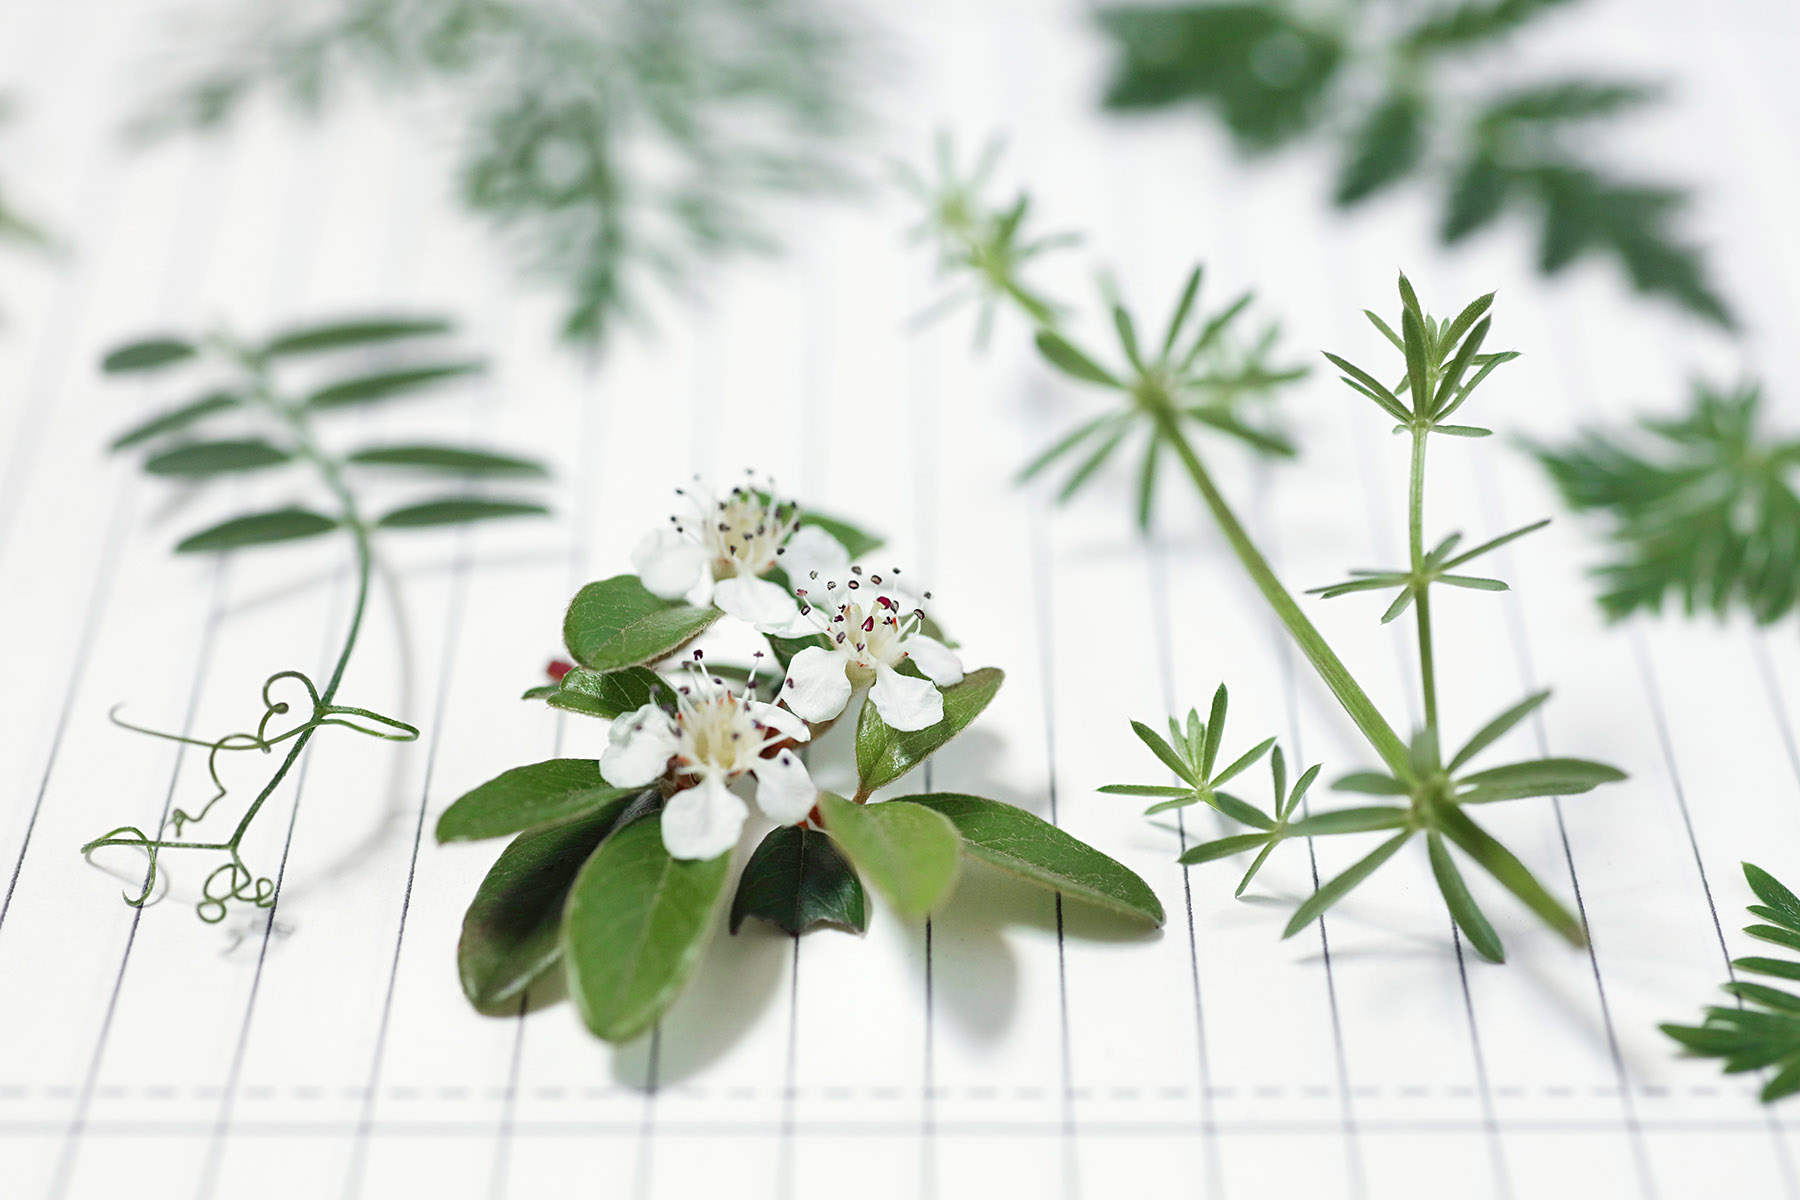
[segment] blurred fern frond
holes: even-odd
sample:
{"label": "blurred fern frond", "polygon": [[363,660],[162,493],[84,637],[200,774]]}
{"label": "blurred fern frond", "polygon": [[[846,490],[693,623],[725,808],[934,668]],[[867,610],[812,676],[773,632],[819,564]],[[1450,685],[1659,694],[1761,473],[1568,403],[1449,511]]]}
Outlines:
{"label": "blurred fern frond", "polygon": [[703,269],[729,253],[773,248],[764,205],[775,197],[840,188],[851,180],[843,155],[844,138],[864,122],[851,82],[867,72],[851,19],[821,0],[298,0],[255,7],[255,15],[204,39],[216,48],[136,124],[145,136],[222,125],[264,91],[315,115],[358,86],[430,101],[456,128],[458,186],[463,203],[511,242],[527,273],[549,280],[568,295],[564,333],[572,341],[598,343],[619,317],[639,313],[648,282],[686,291]]}
{"label": "blurred fern frond", "polygon": [[1701,253],[1680,236],[1677,223],[1689,198],[1684,189],[1617,178],[1593,158],[1593,134],[1601,124],[1656,100],[1659,89],[1630,81],[1567,76],[1495,85],[1493,59],[1514,35],[1575,0],[1331,0],[1305,5],[1276,0],[1105,7],[1098,20],[1118,53],[1105,105],[1121,112],[1196,104],[1214,111],[1242,150],[1253,155],[1307,139],[1336,143],[1340,157],[1333,202],[1348,209],[1410,178],[1432,179],[1444,192],[1441,240],[1456,243],[1514,211],[1538,223],[1538,268],[1552,275],[1584,255],[1611,258],[1639,292],[1666,298],[1720,327],[1733,328],[1733,316],[1708,279]]}

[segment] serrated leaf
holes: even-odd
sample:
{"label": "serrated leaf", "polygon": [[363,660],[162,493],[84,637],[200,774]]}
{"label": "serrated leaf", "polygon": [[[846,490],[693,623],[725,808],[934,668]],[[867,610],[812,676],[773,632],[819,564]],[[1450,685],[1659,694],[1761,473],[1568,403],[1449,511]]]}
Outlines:
{"label": "serrated leaf", "polygon": [[859,792],[864,796],[899,779],[965,729],[989,705],[1004,680],[1004,671],[988,666],[968,673],[960,683],[941,690],[944,716],[936,725],[910,732],[895,731],[882,720],[873,703],[864,703],[856,731],[856,759],[859,777]]}
{"label": "serrated leaf", "polygon": [[424,528],[522,516],[539,516],[549,514],[545,505],[530,501],[497,499],[478,496],[463,496],[442,498],[401,507],[384,514],[375,524],[381,528]]}
{"label": "serrated leaf", "polygon": [[676,860],[664,849],[660,814],[628,825],[605,840],[579,873],[567,899],[561,934],[562,953],[571,994],[586,1026],[608,1042],[625,1042],[647,1031],[675,1000],[697,966],[721,904],[730,861],[729,853],[707,860]]}
{"label": "serrated leaf", "polygon": [[117,347],[105,355],[102,361],[102,370],[108,373],[121,373],[154,370],[190,359],[197,354],[198,348],[188,340],[171,337],[159,337],[140,340]]}
{"label": "serrated leaf", "polygon": [[1164,921],[1164,908],[1146,883],[1135,873],[1108,856],[1031,813],[1013,805],[970,795],[936,793],[904,797],[905,801],[926,807],[948,818],[961,835],[963,854],[1018,878],[1075,899],[1161,926]]}
{"label": "serrated leaf", "polygon": [[622,575],[584,585],[571,602],[564,619],[564,640],[571,655],[579,664],[603,673],[646,664],[670,654],[701,633],[723,615],[718,608],[693,606],[661,599],[647,590],[635,575]]}
{"label": "serrated leaf", "polygon": [[961,839],[954,824],[945,816],[919,804],[900,801],[864,805],[821,791],[817,808],[829,833],[867,882],[883,895],[902,917],[923,918],[947,897],[956,879]]}
{"label": "serrated leaf", "polygon": [[263,353],[272,357],[329,351],[370,345],[417,337],[444,334],[451,330],[450,322],[441,318],[415,318],[383,317],[358,320],[338,321],[296,328],[271,338],[264,346]]}
{"label": "serrated leaf", "polygon": [[414,468],[463,475],[506,475],[542,477],[548,473],[544,465],[536,461],[477,449],[433,444],[403,444],[359,449],[348,455],[346,461],[360,465]]}
{"label": "serrated leaf", "polygon": [[624,813],[628,801],[622,799],[563,824],[522,833],[506,847],[482,881],[464,917],[457,952],[458,972],[465,995],[480,1012],[495,1014],[512,1010],[519,995],[559,963],[561,924],[566,897],[579,871]]}
{"label": "serrated leaf", "polygon": [[743,871],[731,910],[729,928],[735,935],[746,916],[764,920],[796,936],[820,925],[831,925],[861,934],[867,927],[866,897],[859,878],[825,832],[797,825],[776,828],[759,844]]}
{"label": "serrated leaf", "polygon": [[176,546],[176,553],[189,553],[222,551],[250,546],[296,540],[323,535],[339,528],[338,521],[319,513],[295,506],[230,519],[189,536]]}
{"label": "serrated leaf", "polygon": [[307,407],[317,410],[327,410],[386,400],[428,388],[445,381],[470,375],[482,370],[485,364],[475,361],[400,368],[340,381],[318,389],[307,398]]}
{"label": "serrated leaf", "polygon": [[183,444],[153,455],[143,465],[148,474],[167,477],[200,477],[270,468],[288,463],[293,457],[289,452],[261,439],[239,439]]}
{"label": "serrated leaf", "polygon": [[640,666],[604,673],[575,666],[566,673],[554,691],[545,698],[551,707],[603,718],[613,718],[638,709],[650,702],[660,692],[667,694],[667,687],[656,673]]}
{"label": "serrated leaf", "polygon": [[435,828],[439,843],[497,837],[582,816],[643,792],[643,788],[618,788],[604,782],[595,759],[554,759],[510,769],[459,797],[442,813]]}
{"label": "serrated leaf", "polygon": [[123,450],[163,435],[184,429],[212,414],[237,408],[240,402],[237,396],[229,392],[212,392],[188,404],[159,414],[133,427],[116,437],[109,447],[114,451]]}

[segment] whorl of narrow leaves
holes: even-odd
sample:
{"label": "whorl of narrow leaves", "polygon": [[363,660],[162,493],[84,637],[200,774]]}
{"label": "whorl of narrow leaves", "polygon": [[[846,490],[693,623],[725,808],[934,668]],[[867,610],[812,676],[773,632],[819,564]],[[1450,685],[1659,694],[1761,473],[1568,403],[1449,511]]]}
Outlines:
{"label": "whorl of narrow leaves", "polygon": [[1800,499],[1794,484],[1800,465],[1800,440],[1774,439],[1759,428],[1760,388],[1748,384],[1729,391],[1698,384],[1687,412],[1676,418],[1645,418],[1635,430],[1589,430],[1563,447],[1534,446],[1537,457],[1572,509],[1604,518],[1611,557],[1595,570],[1603,610],[1615,620],[1639,611],[1659,612],[1671,602],[1689,616],[1704,610],[1720,615],[1741,608],[1766,625],[1792,612],[1800,584]]}
{"label": "whorl of narrow leaves", "polygon": [[[853,16],[823,0],[625,0],[600,7],[521,0],[322,0],[227,17],[196,32],[206,65],[183,81],[139,126],[149,134],[222,125],[263,93],[274,93],[309,117],[371,83],[379,93],[434,97],[456,147],[453,190],[514,250],[524,273],[550,282],[563,294],[564,332],[573,342],[601,342],[621,318],[642,317],[652,284],[687,291],[725,255],[768,249],[774,228],[762,210],[784,195],[839,191],[849,179],[844,144],[865,123],[856,90],[868,74]],[[345,327],[272,342],[271,353],[290,354],[349,343],[356,331]]]}
{"label": "whorl of narrow leaves", "polygon": [[[1105,104],[1121,112],[1194,104],[1213,109],[1245,152],[1260,153],[1305,137],[1338,142],[1341,163],[1333,196],[1338,206],[1351,207],[1415,176],[1431,176],[1445,195],[1440,231],[1445,243],[1457,242],[1514,211],[1539,224],[1538,268],[1548,275],[1587,255],[1604,256],[1618,264],[1638,292],[1667,298],[1712,323],[1731,328],[1734,318],[1707,278],[1701,254],[1678,233],[1688,198],[1684,189],[1615,178],[1588,157],[1594,125],[1646,106],[1659,92],[1640,83],[1566,77],[1491,86],[1471,64],[1478,55],[1501,51],[1508,36],[1570,0],[1472,0],[1446,5],[1371,4],[1352,21],[1332,9],[1267,0],[1235,3],[1107,7],[1098,20],[1118,53]],[[1372,46],[1352,39],[1351,28],[1385,30],[1388,40]]]}
{"label": "whorl of narrow leaves", "polygon": [[[1702,1025],[1663,1024],[1660,1028],[1692,1055],[1719,1059],[1726,1074],[1766,1070],[1760,1097],[1766,1104],[1800,1092],[1800,996],[1785,988],[1741,979],[1721,985],[1736,1003],[1707,1007]],[[1748,911],[1762,922],[1745,927],[1744,933],[1788,951],[1787,957],[1752,956],[1733,959],[1730,965],[1737,971],[1789,981],[1800,981],[1800,922],[1800,898],[1771,874],[1749,863],[1742,864],[1747,882],[1761,903],[1748,906]]]}

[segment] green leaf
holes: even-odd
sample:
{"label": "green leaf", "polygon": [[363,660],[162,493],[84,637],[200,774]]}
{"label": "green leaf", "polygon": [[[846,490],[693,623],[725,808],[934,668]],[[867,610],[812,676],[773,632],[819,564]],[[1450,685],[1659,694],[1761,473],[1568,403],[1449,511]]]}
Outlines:
{"label": "green leaf", "polygon": [[1409,812],[1406,808],[1392,806],[1362,806],[1317,813],[1291,824],[1288,831],[1291,836],[1322,836],[1402,828],[1408,823]]}
{"label": "green leaf", "polygon": [[308,408],[327,410],[389,399],[424,389],[444,381],[480,372],[484,365],[478,360],[395,369],[341,381],[314,391],[306,400]]}
{"label": "green leaf", "polygon": [[1427,832],[1428,850],[1433,873],[1453,919],[1477,952],[1490,961],[1499,963],[1504,961],[1504,948],[1501,940],[1475,902],[1439,833],[1434,830]]}
{"label": "green leaf", "polygon": [[1429,375],[1430,367],[1428,337],[1421,321],[1410,306],[1402,313],[1402,331],[1406,346],[1409,392],[1414,413],[1420,416],[1432,415]]}
{"label": "green leaf", "polygon": [[1769,986],[1743,981],[1731,981],[1721,986],[1730,994],[1775,1010],[1800,1014],[1800,996]]}
{"label": "green leaf", "polygon": [[1267,831],[1275,829],[1277,822],[1254,806],[1226,792],[1214,792],[1211,798],[1214,807],[1219,811],[1243,824]]}
{"label": "green leaf", "polygon": [[347,455],[347,461],[358,465],[403,467],[439,471],[462,475],[508,475],[541,477],[547,475],[546,467],[537,461],[477,449],[433,444],[405,444],[360,449]]}
{"label": "green leaf", "polygon": [[604,673],[575,666],[566,673],[555,691],[545,698],[551,707],[603,718],[613,718],[636,710],[650,702],[659,691],[666,694],[667,687],[656,673],[640,666]]}
{"label": "green leaf", "polygon": [[555,759],[510,769],[459,797],[439,817],[435,836],[440,843],[503,836],[581,816],[642,792],[643,788],[618,788],[604,782],[595,759]]}
{"label": "green leaf", "polygon": [[848,522],[832,516],[808,510],[802,510],[798,518],[799,526],[814,526],[829,534],[843,546],[852,560],[861,558],[884,545],[885,540]]}
{"label": "green leaf", "polygon": [[1752,906],[1749,911],[1791,929],[1800,930],[1800,898],[1763,869],[1746,862],[1742,864],[1746,879],[1755,895],[1763,902],[1763,906]]}
{"label": "green leaf", "polygon": [[1442,833],[1466,853],[1543,920],[1575,946],[1585,946],[1586,940],[1581,922],[1548,892],[1515,856],[1458,808],[1446,805],[1438,814]]}
{"label": "green leaf", "polygon": [[1120,418],[1117,413],[1109,412],[1078,425],[1035,457],[1017,473],[1016,482],[1024,483],[1035,477],[1053,462],[1071,451],[1082,442],[1094,434],[1119,422]]}
{"label": "green leaf", "polygon": [[1800,932],[1774,925],[1754,924],[1744,928],[1744,932],[1752,937],[1779,945],[1792,950],[1800,951]]}
{"label": "green leaf", "polygon": [[376,523],[381,528],[424,528],[520,516],[548,515],[548,508],[532,501],[496,499],[479,496],[444,497],[403,507],[384,514]]}
{"label": "green leaf", "polygon": [[229,550],[248,546],[295,540],[322,535],[340,528],[337,521],[316,512],[295,506],[230,519],[189,536],[176,546],[177,553],[193,553]]}
{"label": "green leaf", "polygon": [[480,1012],[495,1014],[515,1009],[517,997],[561,960],[560,936],[565,900],[579,870],[623,816],[628,801],[620,799],[571,821],[521,834],[504,849],[480,885],[465,915],[457,948],[458,971],[465,995]]}
{"label": "green leaf", "polygon": [[1260,743],[1234,761],[1210,781],[1212,787],[1218,787],[1236,777],[1258,761],[1275,745],[1276,739],[1272,737]]}
{"label": "green leaf", "polygon": [[776,828],[756,848],[744,870],[731,908],[729,928],[735,935],[746,917],[758,917],[795,936],[821,925],[831,925],[861,934],[867,927],[866,897],[860,880],[825,832],[796,825]]}
{"label": "green leaf", "polygon": [[697,966],[720,906],[730,862],[729,853],[705,861],[673,859],[664,848],[660,815],[630,824],[606,839],[579,873],[565,905],[561,946],[571,995],[587,1027],[604,1041],[625,1042],[647,1031],[671,1005]]}
{"label": "green leaf", "polygon": [[1341,207],[1351,206],[1398,181],[1417,165],[1424,147],[1424,105],[1420,97],[1410,93],[1402,93],[1391,97],[1374,111],[1352,136],[1349,148],[1350,154],[1338,178],[1335,201]]}
{"label": "green leaf", "polygon": [[1145,797],[1196,797],[1195,789],[1188,787],[1178,787],[1155,785],[1138,785],[1115,784],[1102,786],[1097,789],[1100,793]]}
{"label": "green leaf", "polygon": [[859,793],[864,796],[900,778],[947,743],[977,718],[993,699],[1004,679],[1004,671],[990,667],[969,672],[960,683],[942,690],[944,717],[936,724],[918,731],[899,732],[886,725],[872,703],[864,703],[856,731],[856,759],[859,776]]}
{"label": "green leaf", "polygon": [[1738,969],[1785,979],[1800,981],[1800,962],[1751,956],[1731,960],[1731,965]]}
{"label": "green leaf", "polygon": [[262,352],[269,357],[329,351],[446,333],[452,328],[450,322],[440,318],[410,318],[387,317],[326,323],[289,330],[269,340]]}
{"label": "green leaf", "polygon": [[1284,938],[1291,937],[1305,928],[1364,880],[1397,852],[1413,834],[1408,830],[1390,839],[1340,874],[1319,887],[1294,913],[1283,933]]}
{"label": "green leaf", "polygon": [[1198,787],[1201,783],[1194,768],[1154,731],[1139,721],[1133,720],[1131,724],[1134,731],[1164,765],[1179,777]]}
{"label": "green leaf", "polygon": [[820,792],[818,809],[830,834],[863,877],[882,894],[902,917],[922,918],[947,897],[955,882],[961,839],[955,825],[943,815],[917,803],[894,801],[871,805],[858,804],[827,792]]}
{"label": "green leaf", "polygon": [[159,369],[194,357],[199,350],[193,343],[179,338],[164,337],[146,339],[122,345],[107,353],[102,361],[102,370],[108,373],[136,372]]}
{"label": "green leaf", "polygon": [[166,411],[131,428],[118,436],[111,444],[110,449],[117,452],[168,433],[183,429],[215,413],[237,408],[241,400],[231,392],[219,391],[211,393],[186,405]]}
{"label": "green leaf", "polygon": [[174,477],[204,477],[218,474],[242,472],[279,466],[293,460],[290,453],[262,439],[243,439],[190,443],[174,447],[152,456],[144,464],[145,471],[151,475]]}
{"label": "green leaf", "polygon": [[1105,854],[1019,807],[976,796],[938,793],[905,797],[905,801],[931,809],[950,819],[962,837],[962,854],[1009,874],[1075,899],[1161,926],[1165,920],[1162,905],[1141,877]]}
{"label": "green leaf", "polygon": [[586,585],[575,595],[564,618],[564,640],[574,660],[594,671],[609,672],[649,663],[670,654],[705,630],[723,615],[717,608],[692,606],[662,599],[649,592],[634,575],[621,575]]}
{"label": "green leaf", "polygon": [[1194,846],[1181,855],[1177,861],[1183,865],[1196,865],[1220,859],[1263,846],[1271,841],[1267,834],[1257,833],[1230,836]]}
{"label": "green leaf", "polygon": [[1071,344],[1059,334],[1047,329],[1040,329],[1036,335],[1036,344],[1043,356],[1052,364],[1074,378],[1117,389],[1124,387],[1121,381]]}
{"label": "green leaf", "polygon": [[1405,783],[1389,776],[1373,772],[1356,772],[1343,776],[1332,784],[1336,790],[1375,795],[1410,795],[1410,789]]}
{"label": "green leaf", "polygon": [[1446,770],[1453,774],[1474,757],[1501,737],[1548,700],[1552,692],[1546,690],[1535,693],[1502,713],[1476,732],[1447,765]]}
{"label": "green leaf", "polygon": [[1579,794],[1605,783],[1621,781],[1627,777],[1623,772],[1601,763],[1571,758],[1548,758],[1512,764],[1471,774],[1458,780],[1459,786],[1472,786],[1475,791],[1458,797],[1459,801],[1475,803],[1538,796]]}
{"label": "green leaf", "polygon": [[1411,422],[1412,414],[1393,392],[1372,375],[1337,355],[1325,351],[1324,356],[1348,376],[1353,385],[1359,385],[1357,389],[1374,401],[1386,412],[1402,423]]}

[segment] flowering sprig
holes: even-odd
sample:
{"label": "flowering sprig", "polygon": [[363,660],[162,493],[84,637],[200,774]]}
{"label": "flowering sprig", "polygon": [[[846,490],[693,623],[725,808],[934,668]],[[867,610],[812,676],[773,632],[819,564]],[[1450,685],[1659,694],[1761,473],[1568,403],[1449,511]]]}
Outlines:
{"label": "flowering sprig", "polygon": [[[527,692],[559,708],[611,721],[601,759],[557,759],[514,768],[463,795],[443,813],[436,830],[440,843],[515,834],[479,888],[466,916],[457,954],[464,991],[481,1012],[515,1012],[525,991],[559,968],[588,1028],[604,1039],[623,1042],[646,1031],[680,995],[721,915],[732,859],[753,809],[773,825],[747,859],[730,906],[730,929],[754,916],[795,935],[825,924],[861,932],[868,920],[865,880],[904,918],[921,918],[946,901],[965,862],[986,863],[1032,884],[1154,925],[1164,912],[1148,886],[1127,868],[1021,808],[982,797],[941,793],[874,799],[974,722],[996,695],[1004,676],[994,667],[964,672],[958,656],[929,632],[923,600],[896,587],[900,573],[847,562],[819,580],[778,551],[809,527],[828,531],[837,546],[867,552],[881,543],[848,523],[810,513],[753,486],[710,501],[731,577],[785,583],[806,633],[790,637],[784,621],[752,620],[693,594],[665,598],[632,574],[588,583],[571,602],[562,631],[572,662],[553,685]],[[848,799],[814,784],[819,734],[853,715],[857,789]],[[698,641],[718,628],[731,635],[758,632],[766,645],[746,666],[717,662]],[[769,658],[781,665],[780,686],[765,694],[762,667]]]}
{"label": "flowering sprig", "polygon": [[[177,368],[210,367],[224,382],[183,403],[142,420],[112,441],[112,451],[145,451],[143,469],[151,476],[195,486],[226,479],[305,472],[316,483],[317,501],[243,513],[195,532],[176,545],[177,553],[220,553],[340,534],[349,537],[356,561],[356,593],[344,639],[323,687],[300,671],[277,671],[262,687],[263,710],[254,729],[208,740],[145,728],[113,717],[124,728],[207,750],[213,793],[195,813],[173,807],[154,830],[125,824],[85,844],[83,854],[119,845],[144,851],[147,861],[141,890],[126,902],[141,907],[155,892],[161,852],[193,850],[225,855],[203,883],[197,913],[208,923],[222,922],[233,900],[268,909],[277,901],[277,882],[248,868],[239,851],[249,828],[320,728],[339,727],[388,740],[415,741],[420,730],[404,721],[335,702],[359,639],[370,594],[376,536],[392,532],[546,513],[532,497],[496,497],[475,486],[480,479],[536,480],[547,474],[538,462],[480,447],[419,443],[340,447],[326,429],[335,417],[373,404],[417,394],[480,371],[481,362],[441,353],[441,341],[452,327],[443,319],[393,316],[312,324],[252,342],[221,331],[197,338],[158,336],[120,346],[104,357],[102,369],[112,375],[180,374]],[[271,752],[284,742],[288,750],[228,835],[215,842],[183,835],[228,798],[218,771],[219,755],[235,751]],[[371,515],[358,489],[364,478],[379,474],[455,480],[453,488]],[[301,388],[292,372],[311,367],[310,385]],[[302,718],[296,725],[275,731],[291,713]],[[321,381],[316,372],[321,361],[335,369]]]}
{"label": "flowering sprig", "polygon": [[[1169,804],[1205,803],[1255,831],[1194,848],[1183,861],[1192,863],[1260,847],[1259,860],[1298,829],[1306,834],[1390,831],[1389,839],[1303,902],[1286,927],[1289,937],[1340,900],[1420,832],[1425,833],[1431,864],[1452,917],[1480,953],[1498,961],[1504,953],[1499,940],[1470,896],[1449,847],[1459,849],[1574,945],[1585,944],[1585,929],[1517,858],[1476,823],[1464,806],[1492,801],[1578,794],[1625,777],[1613,767],[1580,759],[1546,758],[1470,773],[1461,768],[1545,701],[1548,692],[1526,698],[1483,726],[1447,762],[1442,755],[1431,608],[1434,585],[1503,591],[1502,581],[1457,573],[1455,569],[1544,525],[1543,521],[1504,533],[1459,556],[1460,534],[1450,533],[1428,551],[1424,527],[1426,448],[1433,435],[1482,439],[1492,431],[1452,422],[1479,385],[1516,353],[1482,351],[1491,325],[1491,293],[1443,321],[1426,313],[1404,274],[1398,281],[1402,312],[1393,326],[1370,311],[1370,322],[1404,359],[1393,386],[1338,355],[1327,355],[1349,387],[1375,404],[1411,442],[1408,514],[1409,563],[1401,570],[1360,571],[1351,580],[1316,590],[1328,597],[1398,588],[1384,620],[1415,612],[1424,721],[1410,738],[1402,738],[1280,580],[1215,482],[1188,433],[1224,433],[1263,451],[1271,449],[1225,423],[1197,419],[1158,387],[1172,358],[1200,282],[1197,269],[1184,289],[1157,355],[1144,354],[1130,313],[1113,300],[1110,309],[1131,373],[1109,371],[1032,313],[1038,348],[1049,365],[1076,381],[1117,391],[1125,402],[1054,443],[1027,474],[1092,438],[1101,442],[1063,488],[1065,498],[1103,464],[1130,421],[1150,424],[1151,450],[1140,473],[1138,520],[1148,526],[1158,450],[1165,447],[1178,461],[1257,588],[1383,765],[1339,778],[1337,789],[1387,797],[1394,802],[1288,819],[1305,794],[1277,798],[1274,816],[1238,802],[1216,786],[1254,761],[1262,746],[1218,775],[1212,774],[1225,710],[1222,690],[1209,725],[1192,713],[1185,729],[1171,720],[1171,741],[1165,743],[1142,724],[1134,727],[1182,785],[1117,785],[1113,790],[1161,797]],[[1200,329],[1197,345],[1248,303],[1242,300]]]}

